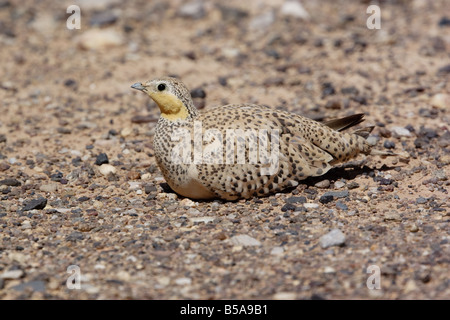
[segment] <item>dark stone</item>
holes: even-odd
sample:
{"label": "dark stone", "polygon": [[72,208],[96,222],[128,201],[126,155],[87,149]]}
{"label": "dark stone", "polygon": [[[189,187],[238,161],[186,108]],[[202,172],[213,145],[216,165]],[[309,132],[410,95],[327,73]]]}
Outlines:
{"label": "dark stone", "polygon": [[192,90],[191,91],[190,93],[193,99],[195,98],[199,98],[203,99],[206,98],[206,92],[201,88],[196,88]]}
{"label": "dark stone", "polygon": [[334,196],[332,195],[324,195],[319,198],[319,202],[322,202],[320,203],[325,204],[333,201],[334,200]]}
{"label": "dark stone", "polygon": [[32,200],[28,202],[22,210],[23,211],[27,211],[37,209],[35,210],[40,210],[44,209],[47,203],[47,199],[42,197],[41,198],[35,199]]}
{"label": "dark stone", "polygon": [[12,179],[8,178],[9,179],[5,179],[0,181],[0,185],[12,186],[14,187],[21,186],[21,182],[16,179]]}
{"label": "dark stone", "polygon": [[77,82],[75,80],[71,79],[66,79],[64,82],[64,86],[69,87],[75,87],[77,86]]}
{"label": "dark stone", "polygon": [[323,196],[333,196],[335,198],[345,198],[349,196],[349,194],[348,190],[345,190],[341,191],[329,191],[324,193]]}
{"label": "dark stone", "polygon": [[348,211],[348,206],[342,202],[341,201],[337,201],[336,203],[336,207],[341,210]]}
{"label": "dark stone", "polygon": [[63,173],[62,173],[58,171],[57,172],[57,173],[51,175],[50,178],[51,180],[56,182],[60,182],[63,177]]}
{"label": "dark stone", "polygon": [[84,235],[80,232],[77,231],[73,232],[67,236],[65,237],[66,241],[73,241],[82,240],[84,239]]}
{"label": "dark stone", "polygon": [[281,209],[281,211],[285,212],[288,211],[294,211],[296,210],[296,206],[294,204],[290,203],[286,203]]}
{"label": "dark stone", "polygon": [[359,94],[359,90],[355,87],[353,86],[349,86],[351,87],[346,87],[341,89],[341,93],[347,95],[352,95],[357,96]]}
{"label": "dark stone", "polygon": [[19,284],[12,287],[11,288],[11,289],[22,292],[23,291],[30,289],[35,292],[45,292],[45,282],[40,280],[33,280],[35,281],[31,281],[24,283]]}
{"label": "dark stone", "polygon": [[383,145],[384,147],[384,148],[388,149],[392,149],[395,148],[395,143],[389,140],[386,140]]}
{"label": "dark stone", "polygon": [[108,11],[104,12],[100,12],[95,14],[91,17],[90,22],[91,26],[105,26],[113,24],[118,20],[118,16],[112,12],[111,11]]}
{"label": "dark stone", "polygon": [[302,196],[298,196],[300,197],[291,197],[285,200],[286,203],[290,203],[291,204],[296,203],[300,203],[302,204],[307,202],[307,201],[306,197]]}
{"label": "dark stone", "polygon": [[0,143],[6,142],[7,140],[5,135],[4,134],[0,134]]}
{"label": "dark stone", "polygon": [[450,64],[448,65],[447,65],[443,67],[440,68],[437,73],[439,75],[445,75],[450,73]]}
{"label": "dark stone", "polygon": [[79,198],[78,199],[79,202],[84,202],[90,200],[90,198],[86,196],[83,196]]}
{"label": "dark stone", "polygon": [[336,91],[333,85],[329,82],[326,82],[322,84],[322,98],[330,95],[334,95],[336,92]]}
{"label": "dark stone", "polygon": [[100,166],[100,165],[109,163],[109,161],[107,155],[104,153],[102,153],[98,155],[96,159],[95,164]]}
{"label": "dark stone", "polygon": [[419,197],[416,199],[416,203],[419,204],[424,204],[429,201],[425,198],[423,197]]}
{"label": "dark stone", "polygon": [[439,27],[450,27],[450,18],[444,16],[444,17],[441,18],[438,24]]}

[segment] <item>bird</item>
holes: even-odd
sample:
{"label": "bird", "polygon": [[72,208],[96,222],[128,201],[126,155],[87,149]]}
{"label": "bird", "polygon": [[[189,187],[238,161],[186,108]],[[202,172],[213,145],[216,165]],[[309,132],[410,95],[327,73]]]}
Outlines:
{"label": "bird", "polygon": [[302,179],[324,175],[335,165],[350,160],[359,154],[384,156],[391,154],[374,148],[366,139],[375,127],[370,126],[350,132],[343,131],[364,122],[364,114],[360,113],[336,119],[321,122],[296,114],[262,105],[250,104],[231,104],[199,111],[195,106],[189,90],[181,80],[171,77],[161,77],[144,82],[134,83],[131,88],[144,92],[156,103],[161,113],[157,123],[153,142],[156,161],[168,185],[179,195],[195,200],[220,199],[230,201],[266,196],[297,186]]}

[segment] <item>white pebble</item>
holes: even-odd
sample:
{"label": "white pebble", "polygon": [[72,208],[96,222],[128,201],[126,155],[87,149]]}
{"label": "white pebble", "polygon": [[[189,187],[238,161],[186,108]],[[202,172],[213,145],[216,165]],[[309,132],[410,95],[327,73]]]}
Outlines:
{"label": "white pebble", "polygon": [[116,173],[116,168],[113,166],[109,164],[102,164],[99,168],[100,173],[105,176]]}

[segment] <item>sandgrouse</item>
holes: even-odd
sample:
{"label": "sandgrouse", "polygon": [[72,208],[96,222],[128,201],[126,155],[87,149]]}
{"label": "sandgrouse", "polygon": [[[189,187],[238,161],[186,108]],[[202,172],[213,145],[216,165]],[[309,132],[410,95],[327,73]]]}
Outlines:
{"label": "sandgrouse", "polygon": [[349,133],[341,131],[363,122],[363,114],[357,114],[321,123],[299,115],[255,104],[232,104],[199,112],[195,107],[189,91],[181,81],[174,78],[164,77],[141,83],[132,84],[132,88],[145,92],[155,101],[162,113],[157,124],[154,140],[155,159],[169,186],[180,195],[194,199],[207,199],[218,198],[229,200],[262,196],[277,192],[289,187],[296,187],[301,179],[325,174],[334,164],[347,161],[360,153],[386,155],[386,153],[373,149],[366,139],[374,127],[368,127]]}

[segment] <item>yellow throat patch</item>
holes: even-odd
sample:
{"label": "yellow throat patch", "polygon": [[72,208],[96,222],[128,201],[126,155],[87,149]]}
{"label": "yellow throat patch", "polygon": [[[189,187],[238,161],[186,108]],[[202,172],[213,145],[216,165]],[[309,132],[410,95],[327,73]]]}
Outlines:
{"label": "yellow throat patch", "polygon": [[157,92],[155,93],[151,93],[150,96],[157,104],[160,109],[162,117],[172,121],[179,120],[185,120],[188,116],[188,111],[186,107],[181,100],[180,100],[175,96],[171,94],[164,92]]}

